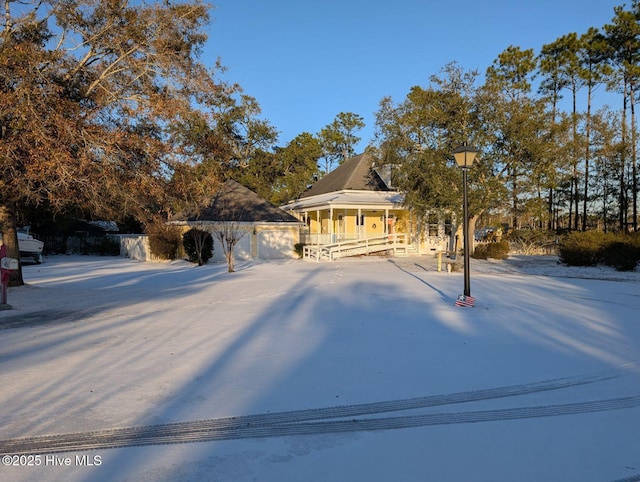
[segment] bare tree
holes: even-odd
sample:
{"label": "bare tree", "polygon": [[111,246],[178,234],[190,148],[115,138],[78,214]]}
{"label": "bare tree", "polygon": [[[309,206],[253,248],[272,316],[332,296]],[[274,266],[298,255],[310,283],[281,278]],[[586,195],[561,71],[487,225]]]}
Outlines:
{"label": "bare tree", "polygon": [[[234,249],[240,241],[247,233],[240,221],[216,221],[213,225],[212,233],[219,240],[228,266],[228,272],[234,272]],[[239,215],[237,219],[242,219]]]}

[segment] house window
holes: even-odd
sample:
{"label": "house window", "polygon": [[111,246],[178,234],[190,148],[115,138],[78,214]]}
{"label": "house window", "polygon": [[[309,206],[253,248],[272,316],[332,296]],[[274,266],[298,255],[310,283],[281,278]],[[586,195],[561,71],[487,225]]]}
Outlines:
{"label": "house window", "polygon": [[356,216],[356,225],[360,226],[364,226],[365,224],[365,215],[363,214],[359,215],[361,216]]}
{"label": "house window", "polygon": [[437,214],[430,213],[428,216],[427,220],[428,226],[428,236],[433,237],[438,236],[439,232],[439,227],[438,218]]}
{"label": "house window", "polygon": [[453,231],[453,226],[452,221],[449,217],[448,219],[445,219],[444,230],[446,236],[451,236],[451,235]]}

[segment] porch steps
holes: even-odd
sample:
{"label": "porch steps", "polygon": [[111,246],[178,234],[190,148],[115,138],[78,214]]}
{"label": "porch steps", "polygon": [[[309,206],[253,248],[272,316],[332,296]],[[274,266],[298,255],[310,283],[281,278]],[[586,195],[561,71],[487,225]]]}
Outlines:
{"label": "porch steps", "polygon": [[419,255],[419,251],[418,250],[414,244],[410,243],[411,244],[408,244],[405,256],[417,256]]}

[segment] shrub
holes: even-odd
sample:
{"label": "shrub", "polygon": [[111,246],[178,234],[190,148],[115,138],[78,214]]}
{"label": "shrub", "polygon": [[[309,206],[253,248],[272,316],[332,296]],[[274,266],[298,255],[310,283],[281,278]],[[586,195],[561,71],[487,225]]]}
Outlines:
{"label": "shrub", "polygon": [[211,233],[197,228],[193,228],[183,234],[183,245],[189,261],[196,263],[200,266],[207,263],[213,254],[213,239]]}
{"label": "shrub", "polygon": [[156,223],[148,227],[147,231],[149,238],[149,242],[151,253],[155,256],[161,259],[176,259],[178,255],[178,251],[181,241],[180,228],[176,226],[167,225],[163,223]]}
{"label": "shrub", "polygon": [[294,249],[299,258],[303,258],[304,253],[304,249],[305,243],[295,243],[294,245]]}
{"label": "shrub", "polygon": [[472,252],[472,257],[476,259],[486,259],[488,258],[487,251],[487,244],[480,244],[475,247],[473,254]]}
{"label": "shrub", "polygon": [[601,262],[603,257],[603,249],[607,243],[607,240],[610,236],[602,232],[590,231],[584,232],[572,232],[562,239],[559,244],[560,261],[570,266],[594,266]]}
{"label": "shrub", "polygon": [[497,259],[507,259],[510,247],[508,242],[503,240],[504,241],[485,243],[487,244],[481,244],[476,247],[473,253],[473,257],[477,259],[486,259],[490,258]]}
{"label": "shrub", "polygon": [[617,271],[632,271],[635,269],[638,262],[638,256],[637,249],[631,242],[623,241],[616,241],[606,245],[602,251],[603,260],[606,265],[614,267]]}
{"label": "shrub", "polygon": [[501,259],[507,259],[509,254],[510,246],[508,241],[503,240],[498,242],[490,243],[487,246],[487,254],[488,258]]}
{"label": "shrub", "polygon": [[629,271],[635,269],[640,258],[640,235],[606,233],[590,231],[588,232],[573,232],[566,236],[560,243],[560,260],[570,266],[594,266],[601,262],[620,271]]}
{"label": "shrub", "polygon": [[538,254],[555,254],[557,251],[557,242],[558,236],[554,231],[532,230],[517,230],[509,232],[506,238],[509,242],[510,246],[510,251],[516,253],[529,255]]}
{"label": "shrub", "polygon": [[630,234],[627,238],[628,243],[633,247],[635,253],[635,257],[640,263],[640,232],[635,232],[637,233]]}

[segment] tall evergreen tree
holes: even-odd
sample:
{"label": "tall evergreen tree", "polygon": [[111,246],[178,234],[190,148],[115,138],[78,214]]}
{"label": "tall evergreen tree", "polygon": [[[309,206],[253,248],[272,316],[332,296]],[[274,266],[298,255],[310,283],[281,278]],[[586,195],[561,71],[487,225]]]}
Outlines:
{"label": "tall evergreen tree", "polygon": [[583,189],[582,230],[587,230],[587,208],[589,196],[589,183],[591,148],[591,118],[593,94],[595,89],[603,82],[609,72],[609,67],[606,61],[610,54],[610,48],[604,36],[595,28],[591,28],[579,38],[579,49],[577,53],[580,64],[578,73],[587,89],[587,108],[585,122],[584,180]]}
{"label": "tall evergreen tree", "polygon": [[[634,107],[638,81],[640,77],[640,37],[639,10],[638,1],[633,2],[633,11],[625,10],[622,6],[614,8],[614,16],[611,23],[604,26],[604,30],[611,49],[611,60],[614,66],[615,74],[611,83],[622,95],[623,104],[622,113],[622,148],[619,170],[619,226],[621,230],[627,229],[628,217],[628,206],[627,183],[632,185],[632,199],[633,213],[632,225],[637,231],[637,164],[635,147],[636,133]],[[631,107],[631,139],[628,139],[628,127],[627,112]],[[630,183],[627,182],[626,169],[631,166]]]}
{"label": "tall evergreen tree", "polygon": [[[565,50],[557,41],[552,43],[543,45],[538,58],[538,67],[542,77],[539,88],[539,93],[548,98],[551,105],[551,117],[552,129],[551,134],[556,141],[556,137],[559,103],[562,98],[561,92],[568,86],[568,80],[564,74],[565,58]],[[548,211],[548,220],[547,229],[553,229],[556,227],[554,221],[554,209],[556,201],[554,196],[559,184],[558,176],[550,175],[548,179],[548,199],[547,203]],[[558,157],[549,160],[557,170],[560,169],[560,165],[562,161],[562,157]]]}
{"label": "tall evergreen tree", "polygon": [[537,66],[536,58],[532,49],[523,50],[517,47],[511,46],[500,54],[493,64],[487,70],[487,91],[495,92],[496,106],[494,113],[494,118],[496,137],[496,149],[500,151],[510,183],[511,201],[512,227],[517,229],[520,225],[519,217],[521,213],[520,203],[522,195],[521,190],[521,177],[526,173],[527,163],[532,161],[534,157],[531,147],[525,140],[528,133],[532,133],[529,123],[532,119],[531,115],[537,110],[530,95],[532,86],[532,79],[535,73]]}
{"label": "tall evergreen tree", "polygon": [[617,204],[618,192],[616,175],[621,153],[621,116],[605,107],[594,114],[592,118],[592,131],[591,142],[593,151],[592,156],[594,163],[594,175],[590,184],[594,194],[594,203],[603,223],[603,228],[605,232],[618,227],[618,217],[613,209]]}
{"label": "tall evergreen tree", "polygon": [[323,150],[323,156],[325,159],[325,174],[332,170],[336,164],[340,164],[355,154],[355,146],[362,139],[356,136],[356,132],[364,128],[365,124],[363,118],[356,114],[348,112],[341,112],[336,117],[332,123],[324,127],[318,134]]}

